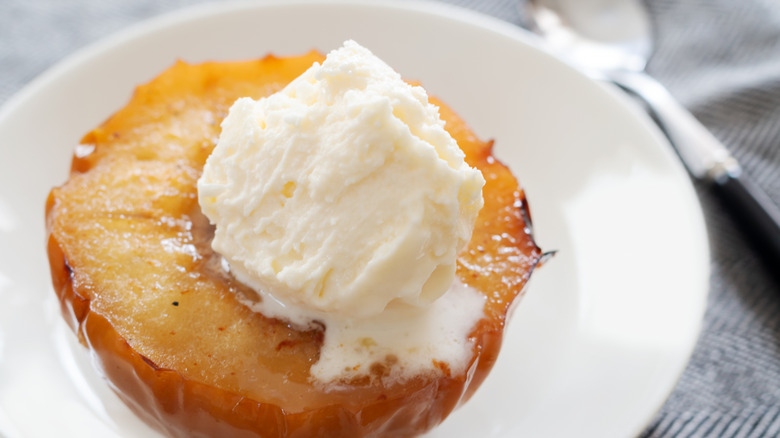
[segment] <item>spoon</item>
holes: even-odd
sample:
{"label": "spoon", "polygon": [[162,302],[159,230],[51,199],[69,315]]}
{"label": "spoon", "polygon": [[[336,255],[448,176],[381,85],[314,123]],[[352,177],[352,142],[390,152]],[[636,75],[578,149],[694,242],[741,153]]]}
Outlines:
{"label": "spoon", "polygon": [[679,104],[661,84],[646,74],[644,70],[652,50],[651,27],[646,10],[639,0],[531,0],[522,3],[523,26],[541,36],[550,49],[591,77],[611,82],[644,101],[650,113],[676,150],[689,172],[694,178],[709,183],[767,261],[770,268],[775,271],[780,265],[780,210],[770,197],[751,181],[737,161],[719,141],[689,112]]}

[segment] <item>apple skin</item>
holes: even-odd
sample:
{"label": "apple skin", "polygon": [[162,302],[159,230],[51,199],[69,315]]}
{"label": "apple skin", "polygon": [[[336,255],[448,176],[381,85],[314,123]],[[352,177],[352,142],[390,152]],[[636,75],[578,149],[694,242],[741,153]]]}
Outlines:
{"label": "apple skin", "polygon": [[[275,358],[300,371],[289,376],[261,369],[272,388],[290,388],[291,397],[299,393],[312,398],[307,406],[288,404],[284,397],[266,397],[260,389],[237,386],[223,376],[218,364],[197,373],[176,361],[192,360],[192,342],[175,343],[163,323],[152,322],[145,328],[131,306],[117,307],[115,296],[123,296],[110,276],[115,268],[145,292],[147,276],[156,275],[151,257],[141,266],[136,253],[118,256],[120,267],[93,266],[101,254],[121,253],[122,238],[145,230],[116,220],[120,205],[122,214],[144,218],[179,217],[202,222],[192,192],[220,122],[234,99],[248,94],[256,98],[277,90],[323,56],[313,52],[299,57],[281,58],[270,56],[258,61],[189,65],[181,62],[137,90],[130,103],[81,141],[95,152],[74,155],[70,181],[51,191],[46,205],[48,254],[52,278],[65,320],[93,356],[101,374],[119,396],[138,416],[171,437],[414,437],[440,424],[455,408],[469,399],[487,376],[499,354],[506,321],[543,254],[532,239],[526,196],[509,170],[492,155],[492,142],[481,142],[452,110],[434,98],[448,129],[466,154],[468,163],[480,169],[487,182],[482,194],[485,200],[468,247],[459,255],[457,274],[461,280],[487,296],[483,317],[470,333],[471,357],[466,372],[452,376],[444,365],[438,375],[421,377],[387,387],[376,381],[352,383],[354,387],[331,392],[308,384],[304,376],[321,339],[316,333],[297,333],[282,322],[249,314],[230,299],[241,286],[230,280],[208,277],[208,287],[202,285],[187,304],[197,297],[218,297],[225,310],[215,316],[249,321],[261,330],[295,340],[288,355]],[[164,170],[158,179],[146,178],[143,186],[123,186],[121,170],[153,160],[175,162],[176,170]],[[190,140],[180,142],[181,152],[166,144],[150,151],[148,142],[127,140],[170,128],[170,123],[193,127]],[[190,237],[208,259],[208,225],[194,228]],[[170,200],[154,197],[155,181],[179,187]],[[161,294],[138,304],[137,309],[170,304],[170,295]],[[179,320],[179,326],[193,319],[207,326],[212,316],[201,309]],[[199,330],[199,343],[217,348],[220,338]],[[131,156],[116,173],[102,171],[118,156]],[[189,269],[207,271],[205,264],[175,259]],[[195,116],[182,108],[193,104],[204,111]],[[192,124],[208,119],[208,130]],[[86,227],[85,219],[101,226]]]}

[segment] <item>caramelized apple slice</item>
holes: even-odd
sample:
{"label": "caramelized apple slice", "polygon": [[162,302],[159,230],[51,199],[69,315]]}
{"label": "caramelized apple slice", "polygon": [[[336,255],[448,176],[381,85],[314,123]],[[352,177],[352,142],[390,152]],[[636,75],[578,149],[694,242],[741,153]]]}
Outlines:
{"label": "caramelized apple slice", "polygon": [[258,61],[191,65],[179,62],[148,84],[138,88],[130,103],[83,139],[68,182],[52,191],[47,202],[48,251],[52,276],[67,321],[96,358],[101,370],[119,396],[141,417],[171,436],[269,437],[298,436],[414,436],[440,423],[457,405],[468,399],[486,376],[497,357],[508,309],[521,293],[541,254],[528,229],[524,194],[509,171],[491,155],[491,144],[478,140],[457,115],[437,101],[448,128],[466,154],[468,163],[481,169],[487,181],[484,191],[485,202],[468,248],[459,256],[457,276],[486,295],[485,316],[471,332],[473,348],[467,373],[453,376],[442,363],[440,375],[424,375],[401,383],[383,384],[381,379],[365,379],[333,388],[311,383],[309,369],[318,359],[323,335],[322,330],[298,331],[281,321],[263,317],[242,303],[254,294],[220,269],[218,256],[209,248],[213,231],[197,205],[196,181],[219,133],[219,124],[234,100],[240,96],[262,97],[278,90],[323,56],[314,52],[299,57],[281,58],[270,56]]}

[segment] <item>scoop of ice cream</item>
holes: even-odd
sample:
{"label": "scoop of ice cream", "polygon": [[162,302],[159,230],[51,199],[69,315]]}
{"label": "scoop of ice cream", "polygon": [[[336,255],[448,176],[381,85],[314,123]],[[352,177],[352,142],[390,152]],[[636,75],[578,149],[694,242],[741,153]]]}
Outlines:
{"label": "scoop of ice cream", "polygon": [[478,212],[483,203],[481,192],[484,180],[480,172],[464,163],[464,154],[446,130],[436,108],[421,87],[410,85],[380,59],[353,41],[346,42],[279,92],[257,101],[245,97],[236,101],[222,125],[222,133],[198,183],[199,202],[205,214],[216,227],[212,247],[226,259],[234,276],[277,305],[280,315],[300,324],[322,313],[363,319],[382,312],[389,306],[426,306],[442,295],[453,282],[458,251],[468,242]]}

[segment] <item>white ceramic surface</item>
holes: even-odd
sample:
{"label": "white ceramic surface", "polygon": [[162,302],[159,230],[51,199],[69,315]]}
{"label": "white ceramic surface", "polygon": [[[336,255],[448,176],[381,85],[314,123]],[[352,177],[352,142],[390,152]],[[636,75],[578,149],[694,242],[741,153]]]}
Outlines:
{"label": "white ceramic surface", "polygon": [[415,79],[458,111],[481,137],[496,139],[496,154],[512,168],[528,192],[538,244],[559,254],[535,274],[526,300],[517,308],[496,368],[474,398],[429,435],[437,437],[624,437],[638,434],[666,398],[686,364],[697,337],[707,293],[708,249],[701,211],[686,174],[650,122],[618,94],[583,77],[534,46],[526,34],[508,24],[440,4],[276,1],[200,7],[154,19],[77,53],[31,83],[0,110],[0,434],[9,438],[64,436],[126,437],[153,436],[91,371],[88,356],[61,321],[45,258],[43,206],[49,188],[65,181],[72,151],[82,135],[124,104],[135,86],[148,80],[179,58],[192,62],[256,58],[271,52],[282,55],[299,54],[313,48],[328,51],[350,37],[365,45],[408,78]]}

